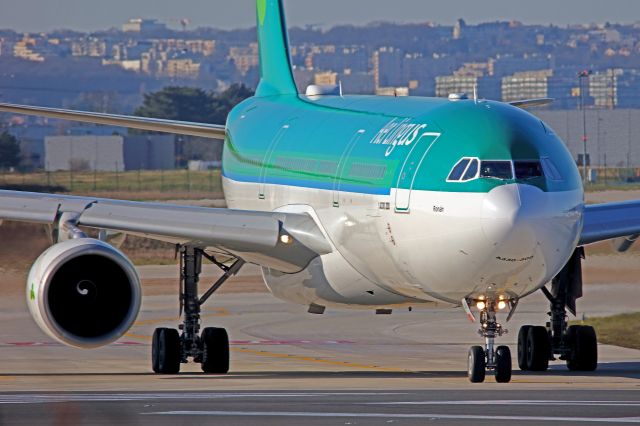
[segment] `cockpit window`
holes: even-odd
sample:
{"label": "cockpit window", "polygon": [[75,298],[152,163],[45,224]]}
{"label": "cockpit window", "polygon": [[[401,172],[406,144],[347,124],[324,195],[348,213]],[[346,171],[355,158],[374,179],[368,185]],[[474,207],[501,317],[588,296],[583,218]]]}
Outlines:
{"label": "cockpit window", "polygon": [[540,161],[514,161],[514,167],[516,179],[526,180],[540,177],[544,176],[542,167]]}
{"label": "cockpit window", "polygon": [[513,179],[511,161],[481,161],[480,176],[482,178],[491,178],[504,180]]}
{"label": "cockpit window", "polygon": [[478,165],[479,161],[477,159],[473,159],[469,165],[466,171],[462,180],[464,181],[468,181],[473,179],[477,177],[478,169]]}
{"label": "cockpit window", "polygon": [[546,176],[552,180],[559,181],[563,180],[562,176],[553,162],[548,158],[541,158],[541,164],[544,171],[545,176]]}
{"label": "cockpit window", "polygon": [[462,176],[467,168],[468,165],[471,160],[468,158],[464,158],[457,163],[452,170],[448,178],[449,181],[459,181]]}
{"label": "cockpit window", "polygon": [[476,158],[464,157],[454,165],[447,179],[447,182],[467,182],[479,178],[483,178],[503,180],[526,180],[545,177],[549,179],[559,181],[564,179],[555,165],[548,157],[544,157],[539,160],[518,160],[514,161],[504,160],[480,160]]}

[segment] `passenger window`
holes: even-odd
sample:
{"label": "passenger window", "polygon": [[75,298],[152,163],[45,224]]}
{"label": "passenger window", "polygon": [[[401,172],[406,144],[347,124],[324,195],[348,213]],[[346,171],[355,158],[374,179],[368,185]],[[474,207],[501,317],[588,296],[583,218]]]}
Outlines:
{"label": "passenger window", "polygon": [[466,158],[461,160],[454,166],[447,180],[450,181],[459,181],[464,173],[470,161],[470,159]]}
{"label": "passenger window", "polygon": [[541,158],[541,164],[544,171],[545,176],[552,180],[559,181],[563,180],[562,176],[553,162],[548,158]]}
{"label": "passenger window", "polygon": [[504,180],[513,179],[511,161],[482,161],[481,166],[480,173],[480,177],[485,178],[491,178],[500,179]]}
{"label": "passenger window", "polygon": [[543,176],[543,172],[542,167],[540,162],[536,161],[515,161],[514,166],[516,179],[521,179],[523,180],[537,178]]}
{"label": "passenger window", "polygon": [[474,159],[473,159],[469,165],[464,175],[463,180],[464,181],[468,181],[473,179],[476,178],[478,170],[478,160]]}

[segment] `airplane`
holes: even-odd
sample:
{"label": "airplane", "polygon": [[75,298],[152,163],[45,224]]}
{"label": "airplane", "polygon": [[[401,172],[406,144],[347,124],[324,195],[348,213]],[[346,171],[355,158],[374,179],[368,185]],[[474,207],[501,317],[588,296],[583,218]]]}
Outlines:
{"label": "airplane", "polygon": [[[200,307],[247,263],[260,265],[267,288],[278,298],[308,306],[311,313],[322,313],[327,307],[369,309],[437,302],[461,308],[471,321],[478,322],[483,344],[471,347],[468,353],[468,377],[471,382],[483,382],[488,371],[499,382],[511,381],[512,365],[510,347],[495,342],[505,331],[498,315],[514,316],[520,299],[541,290],[551,302],[548,325],[525,325],[518,332],[517,364],[522,371],[545,371],[556,356],[574,371],[594,371],[597,366],[597,339],[593,327],[568,324],[568,312],[576,315],[576,300],[582,296],[581,264],[586,244],[613,239],[620,252],[628,249],[640,233],[640,201],[585,206],[581,174],[565,145],[549,126],[525,110],[529,107],[546,103],[546,99],[526,100],[510,104],[455,95],[445,98],[345,96],[339,87],[311,86],[299,95],[292,73],[283,0],[256,0],[261,79],[255,94],[232,109],[224,126],[0,103],[0,111],[225,140],[221,175],[228,210],[61,195],[0,191],[0,219],[40,223],[50,226],[55,242],[35,262],[28,276],[26,294],[31,314],[42,330],[58,341],[76,348],[92,348],[110,344],[125,334],[135,321],[141,305],[141,283],[132,262],[110,243],[116,235],[131,234],[173,243],[179,246],[182,318],[180,329],[159,328],[153,332],[152,370],[160,374],[178,374],[182,363],[198,362],[205,373],[226,374],[229,369],[229,339],[225,329],[201,326]],[[224,275],[201,295],[198,280],[205,259],[218,266]],[[86,229],[98,230],[96,239]]]}

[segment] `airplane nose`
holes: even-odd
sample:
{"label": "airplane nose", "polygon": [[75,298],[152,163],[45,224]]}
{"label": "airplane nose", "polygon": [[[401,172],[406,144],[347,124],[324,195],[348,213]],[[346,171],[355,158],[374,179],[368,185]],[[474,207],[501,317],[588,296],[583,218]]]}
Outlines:
{"label": "airplane nose", "polygon": [[501,252],[510,252],[509,257],[529,256],[537,243],[536,228],[544,216],[545,204],[544,193],[539,189],[530,185],[510,184],[496,187],[489,192],[483,202],[481,221],[482,229],[491,246],[499,247]]}

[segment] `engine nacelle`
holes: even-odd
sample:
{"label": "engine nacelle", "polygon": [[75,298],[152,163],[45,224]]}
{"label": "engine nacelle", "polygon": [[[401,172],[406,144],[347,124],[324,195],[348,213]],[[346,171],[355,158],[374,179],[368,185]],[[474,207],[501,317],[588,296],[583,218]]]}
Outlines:
{"label": "engine nacelle", "polygon": [[139,278],[133,265],[123,253],[106,243],[95,239],[81,238],[66,241],[53,245],[38,258],[30,270],[27,283],[27,303],[34,319],[41,329],[51,337],[67,345],[82,348],[92,348],[106,345],[113,342],[125,334],[133,324],[140,310],[142,292]]}

